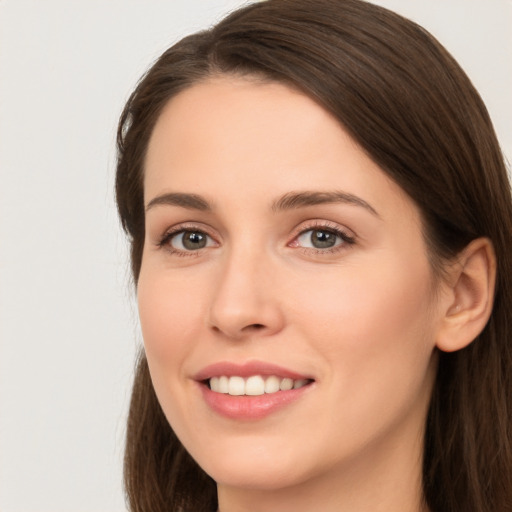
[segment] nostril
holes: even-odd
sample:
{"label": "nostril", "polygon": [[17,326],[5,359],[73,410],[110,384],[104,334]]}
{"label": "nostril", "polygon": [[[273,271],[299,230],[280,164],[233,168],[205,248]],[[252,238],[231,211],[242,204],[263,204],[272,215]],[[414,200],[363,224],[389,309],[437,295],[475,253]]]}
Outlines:
{"label": "nostril", "polygon": [[212,330],[216,333],[222,333],[226,334],[230,337],[237,338],[242,337],[245,335],[249,335],[258,333],[261,331],[263,331],[268,327],[264,324],[255,323],[251,324],[247,324],[240,329],[231,330],[228,328],[224,329],[216,325],[211,326]]}
{"label": "nostril", "polygon": [[262,324],[252,324],[246,327],[249,329],[258,330],[260,330],[264,328],[264,325]]}

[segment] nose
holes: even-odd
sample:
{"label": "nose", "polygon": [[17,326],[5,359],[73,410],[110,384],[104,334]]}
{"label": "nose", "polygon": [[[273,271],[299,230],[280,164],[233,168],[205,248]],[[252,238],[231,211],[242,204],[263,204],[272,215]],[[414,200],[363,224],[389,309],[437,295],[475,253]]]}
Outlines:
{"label": "nose", "polygon": [[270,336],[280,331],[284,324],[284,317],[280,305],[280,301],[275,274],[275,268],[259,253],[246,254],[233,254],[227,258],[219,272],[219,279],[212,298],[209,315],[210,326],[216,332],[235,340],[258,336]]}

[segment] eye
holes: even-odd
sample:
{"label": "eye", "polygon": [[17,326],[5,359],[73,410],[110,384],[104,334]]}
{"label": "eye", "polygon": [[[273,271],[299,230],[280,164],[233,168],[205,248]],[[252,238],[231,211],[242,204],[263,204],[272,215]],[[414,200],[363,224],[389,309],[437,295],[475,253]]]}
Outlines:
{"label": "eye", "polygon": [[210,236],[203,232],[198,230],[183,230],[169,235],[162,242],[171,246],[173,250],[185,252],[194,251],[215,245]]}
{"label": "eye", "polygon": [[319,250],[326,250],[334,248],[344,243],[351,244],[355,242],[353,238],[338,230],[331,228],[316,228],[303,231],[296,239],[295,246],[306,248],[311,248]]}

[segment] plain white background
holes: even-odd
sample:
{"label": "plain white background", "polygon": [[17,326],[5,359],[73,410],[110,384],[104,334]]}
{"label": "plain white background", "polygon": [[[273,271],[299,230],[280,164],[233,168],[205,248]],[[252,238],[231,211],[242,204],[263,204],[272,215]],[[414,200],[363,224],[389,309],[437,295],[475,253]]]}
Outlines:
{"label": "plain white background", "polygon": [[[207,27],[227,11],[243,3],[239,0],[90,0],[78,3],[65,0],[0,0],[0,457],[0,512],[120,512],[125,510],[121,481],[121,467],[125,419],[135,351],[140,342],[134,295],[129,283],[126,245],[117,221],[113,196],[115,127],[121,108],[139,76],[164,49],[185,34]],[[512,1],[506,0],[374,0],[419,22],[435,34],[461,63],[481,93],[489,109],[505,153],[512,158]]]}

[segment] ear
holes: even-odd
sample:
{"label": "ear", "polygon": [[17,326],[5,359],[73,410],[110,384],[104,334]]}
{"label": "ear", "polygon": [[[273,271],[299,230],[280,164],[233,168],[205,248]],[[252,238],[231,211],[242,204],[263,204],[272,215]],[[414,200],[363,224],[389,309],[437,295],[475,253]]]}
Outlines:
{"label": "ear", "polygon": [[456,260],[447,271],[449,275],[445,285],[448,293],[444,296],[442,308],[443,315],[438,333],[436,346],[441,350],[447,352],[457,351],[467,346],[481,333],[490,317],[493,305],[496,273],[496,259],[492,242],[486,238],[478,238],[470,243],[458,256]]}

